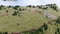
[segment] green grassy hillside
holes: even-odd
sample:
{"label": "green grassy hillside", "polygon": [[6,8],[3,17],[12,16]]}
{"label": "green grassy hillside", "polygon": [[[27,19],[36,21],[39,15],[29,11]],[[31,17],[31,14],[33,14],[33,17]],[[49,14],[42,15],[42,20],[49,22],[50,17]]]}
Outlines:
{"label": "green grassy hillside", "polygon": [[[45,13],[45,9],[41,9],[37,7],[33,8],[35,7],[18,7],[17,11],[16,8],[12,7],[7,8],[9,7],[2,7],[0,11],[0,32],[19,32],[28,31],[33,29],[37,29],[35,30],[39,29],[45,22],[48,26],[48,29],[45,31],[44,29],[43,33],[46,34],[55,34],[55,32],[58,27],[60,28],[60,25],[59,27],[60,24],[57,24],[59,26],[57,27],[55,24],[56,21],[53,20],[55,20],[59,17],[57,16],[60,16],[59,12],[60,14],[60,9],[58,12],[50,8],[48,8],[48,10],[49,14],[54,15],[57,17],[54,19],[50,17],[48,17],[43,13]],[[53,15],[52,17],[54,17]]]}

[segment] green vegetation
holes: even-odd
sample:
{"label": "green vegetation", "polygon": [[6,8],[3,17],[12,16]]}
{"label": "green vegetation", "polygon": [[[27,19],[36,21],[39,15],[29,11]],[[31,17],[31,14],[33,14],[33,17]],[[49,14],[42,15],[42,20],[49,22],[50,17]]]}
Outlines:
{"label": "green vegetation", "polygon": [[16,11],[12,14],[13,16],[17,15],[17,13]]}
{"label": "green vegetation", "polygon": [[[56,6],[53,3],[54,6],[50,6],[50,4],[48,4],[48,5],[50,8],[46,7],[46,5],[43,6],[41,5],[41,6],[38,5],[38,6],[31,6],[31,5],[24,7],[23,6],[15,6],[13,7],[13,6],[7,6],[7,7],[4,7],[2,6],[2,10],[0,10],[0,34],[8,34],[9,32],[12,32],[12,34],[15,32],[18,32],[22,34],[58,34],[60,32],[60,17],[59,16],[60,15],[60,10],[58,12],[56,11]],[[52,15],[51,17],[46,18],[46,15],[44,14],[45,13],[45,10],[48,10],[49,14]],[[56,16],[56,18],[55,19],[53,19],[54,18],[54,16]],[[3,9],[3,8],[6,8],[6,9]],[[53,18],[50,18],[53,17]],[[55,9],[53,10],[53,9]],[[9,14],[7,15],[7,14]],[[53,15],[55,15],[53,16]],[[57,23],[58,23],[58,24]],[[57,26],[56,26],[57,25]]]}
{"label": "green vegetation", "polygon": [[60,16],[59,16],[56,21],[56,23],[59,23],[60,25]]}

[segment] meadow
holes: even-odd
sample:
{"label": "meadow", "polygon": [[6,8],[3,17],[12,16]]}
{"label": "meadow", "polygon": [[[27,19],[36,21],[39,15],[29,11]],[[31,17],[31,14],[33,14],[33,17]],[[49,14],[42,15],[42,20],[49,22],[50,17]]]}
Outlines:
{"label": "meadow", "polygon": [[[55,15],[56,17],[54,20],[52,17],[48,17],[45,15],[44,14],[44,13],[46,9],[42,9],[38,7],[33,7],[35,6],[31,7],[26,7],[20,6],[22,7],[17,7],[17,10],[16,7],[3,7],[1,8],[0,6],[0,32],[18,32],[29,31],[33,29],[37,30],[38,28],[39,30],[40,26],[41,28],[44,23],[47,24],[48,28],[46,31],[44,29],[43,32],[45,34],[55,34],[56,29],[59,28],[60,28],[60,25],[59,27],[60,24],[57,24],[56,23],[55,19],[56,21],[57,19],[60,15],[59,12],[60,14],[60,9],[58,12],[50,8],[49,7],[47,11],[51,14]],[[25,34],[30,34],[28,33],[27,33]],[[41,32],[40,34],[42,34]],[[58,26],[57,27],[57,25],[58,25]]]}

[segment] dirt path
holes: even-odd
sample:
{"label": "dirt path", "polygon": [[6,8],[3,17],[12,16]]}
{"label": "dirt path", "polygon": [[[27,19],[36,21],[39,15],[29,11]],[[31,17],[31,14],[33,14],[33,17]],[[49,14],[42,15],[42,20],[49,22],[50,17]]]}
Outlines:
{"label": "dirt path", "polygon": [[48,11],[44,11],[44,15],[50,17],[48,18],[53,18],[54,19],[59,18],[57,16],[53,14]]}

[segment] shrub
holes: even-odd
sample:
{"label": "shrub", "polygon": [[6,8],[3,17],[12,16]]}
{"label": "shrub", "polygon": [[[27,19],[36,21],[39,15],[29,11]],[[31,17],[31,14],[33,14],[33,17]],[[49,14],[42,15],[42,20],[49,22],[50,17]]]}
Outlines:
{"label": "shrub", "polygon": [[31,6],[34,8],[35,8],[35,6]]}
{"label": "shrub", "polygon": [[19,13],[18,16],[21,16]]}
{"label": "shrub", "polygon": [[18,11],[16,11],[11,15],[16,16],[21,16],[21,13]]}
{"label": "shrub", "polygon": [[57,32],[59,32],[59,28],[57,28]]}
{"label": "shrub", "polygon": [[18,5],[16,6],[14,7],[21,7]]}
{"label": "shrub", "polygon": [[17,12],[16,11],[11,15],[16,16],[17,14]]}
{"label": "shrub", "polygon": [[16,10],[17,10],[18,7],[20,7],[20,6],[16,6],[12,8]]}
{"label": "shrub", "polygon": [[1,6],[0,9],[1,11]]}
{"label": "shrub", "polygon": [[58,27],[55,33],[56,34],[60,34],[60,29]]}
{"label": "shrub", "polygon": [[57,34],[57,31],[54,33]]}
{"label": "shrub", "polygon": [[1,5],[1,7],[6,7],[2,5]]}
{"label": "shrub", "polygon": [[8,32],[4,32],[3,34],[8,34]]}
{"label": "shrub", "polygon": [[31,29],[33,30],[29,31],[29,34],[35,34],[35,29]]}
{"label": "shrub", "polygon": [[13,34],[13,32],[10,33]]}
{"label": "shrub", "polygon": [[41,11],[38,12],[41,13]]}
{"label": "shrub", "polygon": [[8,8],[13,7],[9,5]]}
{"label": "shrub", "polygon": [[2,9],[1,5],[0,7],[0,11]]}
{"label": "shrub", "polygon": [[31,7],[31,5],[26,6],[29,7]]}
{"label": "shrub", "polygon": [[47,21],[49,22],[47,23],[52,25],[51,21]]}
{"label": "shrub", "polygon": [[19,11],[16,11],[16,13],[19,13]]}
{"label": "shrub", "polygon": [[41,8],[45,10],[49,8],[47,7],[43,7],[44,8]]}
{"label": "shrub", "polygon": [[28,33],[31,34],[35,34],[35,32],[31,31],[33,32]]}
{"label": "shrub", "polygon": [[29,33],[30,34],[39,34],[39,30],[38,32],[36,29],[32,29],[28,31]]}
{"label": "shrub", "polygon": [[8,13],[8,10],[5,11]]}
{"label": "shrub", "polygon": [[3,34],[1,31],[0,34]]}
{"label": "shrub", "polygon": [[56,23],[59,23],[60,25],[60,16],[59,16],[56,21]]}
{"label": "shrub", "polygon": [[[43,32],[43,31],[48,29],[47,23],[46,25],[45,23],[38,29],[37,30],[37,31],[42,32]],[[44,27],[44,30],[43,29]]]}
{"label": "shrub", "polygon": [[25,9],[22,9],[23,12]]}
{"label": "shrub", "polygon": [[53,20],[54,23],[56,20]]}
{"label": "shrub", "polygon": [[17,26],[21,24],[17,23]]}
{"label": "shrub", "polygon": [[41,6],[37,5],[38,8],[43,8]]}
{"label": "shrub", "polygon": [[2,5],[0,5],[0,10],[2,10],[2,7],[6,7]]}
{"label": "shrub", "polygon": [[38,31],[43,32],[43,27],[40,27],[38,30]]}
{"label": "shrub", "polygon": [[53,10],[59,11],[57,9],[57,5],[56,4],[52,4],[50,8],[55,9]]}
{"label": "shrub", "polygon": [[19,10],[20,11],[22,11],[20,7]]}
{"label": "shrub", "polygon": [[21,16],[21,14],[18,10],[17,12],[17,15],[20,16]]}
{"label": "shrub", "polygon": [[17,7],[13,7],[13,9],[17,10]]}
{"label": "shrub", "polygon": [[28,34],[30,32],[26,31],[21,32],[24,34]]}
{"label": "shrub", "polygon": [[49,29],[48,28],[47,24],[44,23],[43,25],[44,29],[45,30]]}

